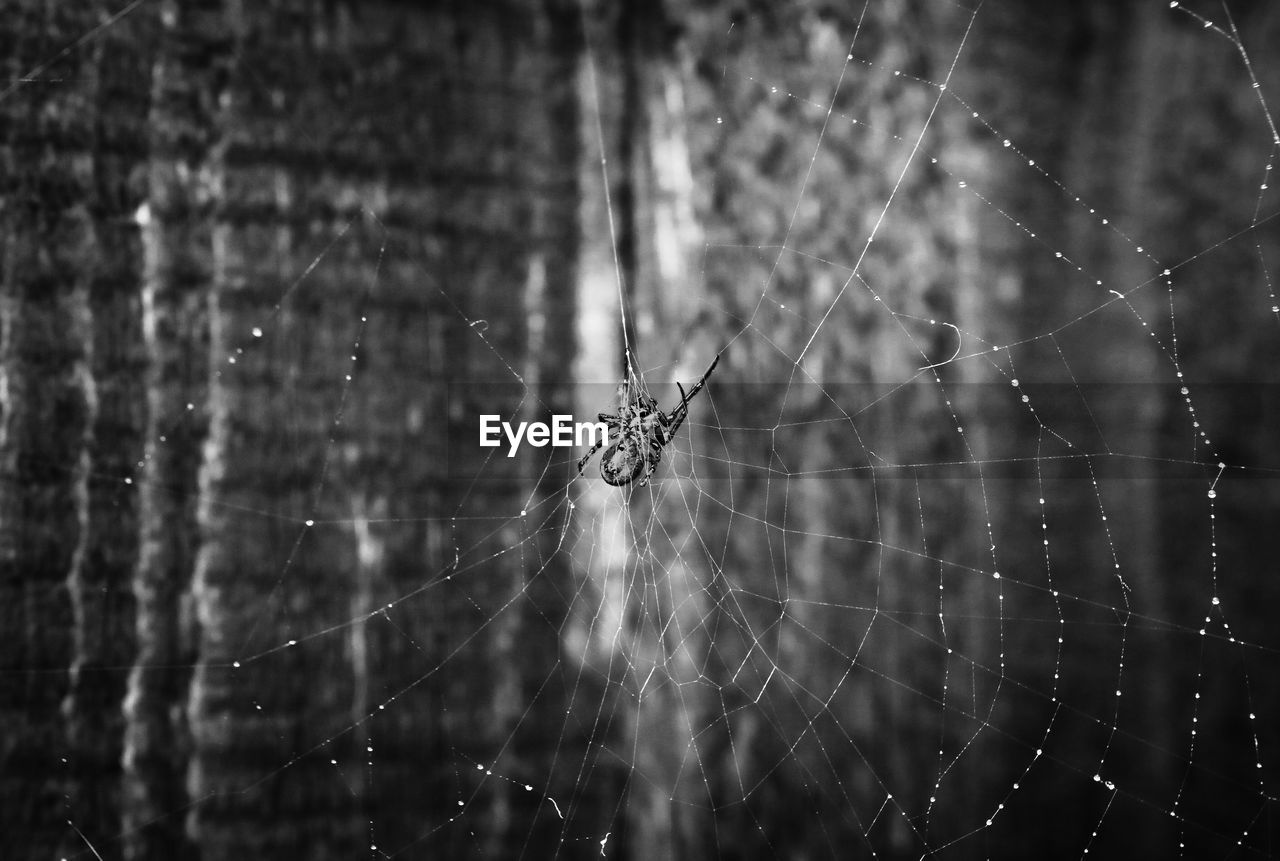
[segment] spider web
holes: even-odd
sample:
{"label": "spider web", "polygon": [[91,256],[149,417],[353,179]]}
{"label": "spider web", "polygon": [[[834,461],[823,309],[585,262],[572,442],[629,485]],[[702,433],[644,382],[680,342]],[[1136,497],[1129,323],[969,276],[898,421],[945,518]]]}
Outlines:
{"label": "spider web", "polygon": [[[1267,187],[1279,143],[1269,103],[1277,72],[1258,49],[1276,22],[1252,15],[1243,33],[1225,7],[1161,4],[1161,21],[1191,58],[1231,55],[1230,71],[1182,86],[1213,88],[1241,134],[1199,146],[1240,148],[1250,176],[1183,175],[1172,156],[1151,170],[1160,201],[1224,206],[1171,241],[1178,213],[1141,217],[1143,191],[1106,188],[1129,158],[1115,115],[1090,115],[1097,152],[1040,154],[1042,108],[985,88],[974,43],[1049,50],[1009,6],[951,7],[926,15],[920,36],[876,2],[848,20],[805,12],[689,17],[690,50],[710,71],[689,85],[695,190],[716,201],[698,254],[697,333],[679,336],[679,359],[648,352],[641,302],[623,286],[611,195],[608,284],[633,382],[669,411],[719,352],[722,357],[649,486],[615,489],[573,473],[579,450],[461,451],[487,401],[515,405],[517,418],[546,408],[539,371],[484,308],[501,294],[433,284],[449,315],[425,351],[463,342],[487,356],[500,382],[448,381],[448,439],[425,440],[462,492],[446,500],[407,486],[352,490],[349,429],[382,408],[384,391],[413,388],[413,371],[378,353],[393,320],[364,310],[404,274],[395,235],[373,199],[317,246],[311,265],[266,300],[251,296],[229,311],[218,349],[222,379],[313,349],[319,369],[288,395],[327,423],[323,460],[303,468],[303,487],[281,511],[238,510],[235,494],[200,496],[272,555],[251,567],[271,573],[264,606],[245,609],[239,637],[190,668],[219,677],[233,709],[306,720],[298,705],[260,701],[261,673],[287,673],[308,655],[372,653],[395,668],[346,706],[342,720],[290,739],[238,787],[193,796],[192,809],[214,809],[226,795],[254,796],[302,771],[366,799],[393,796],[420,766],[449,774],[424,792],[414,833],[386,835],[376,812],[367,817],[368,857],[418,857],[427,851],[502,858],[506,828],[528,857],[701,854],[740,857],[1017,857],[1046,845],[1065,856],[1269,857],[1274,854],[1277,645],[1266,612],[1275,606],[1270,378],[1280,312],[1273,284],[1274,204]],[[346,328],[304,345],[290,316],[333,295],[344,282]],[[322,622],[291,606],[290,594],[323,587],[352,590],[351,612]],[[377,575],[403,529],[427,541],[412,584]],[[610,408],[616,380],[605,373],[571,393],[581,419]],[[378,740],[405,732],[429,737],[408,766]],[[1177,116],[1176,80],[1158,98],[1153,124]],[[257,407],[247,400],[223,402],[220,420],[234,424]],[[534,489],[516,503],[489,489],[518,479]],[[598,125],[604,192],[610,190],[607,125]],[[343,280],[352,259],[374,275],[356,288]],[[1213,347],[1226,331],[1241,333],[1238,355]],[[1103,66],[1095,80],[1119,87],[1129,73]],[[756,175],[735,174],[735,160],[774,166]],[[1140,42],[1153,16],[1120,27]],[[408,498],[352,515],[367,499]],[[549,288],[531,273],[525,298]],[[279,440],[308,433],[301,418]],[[617,60],[593,42],[602,68]],[[608,114],[601,82],[590,97]],[[1169,150],[1190,160],[1197,142]]]}

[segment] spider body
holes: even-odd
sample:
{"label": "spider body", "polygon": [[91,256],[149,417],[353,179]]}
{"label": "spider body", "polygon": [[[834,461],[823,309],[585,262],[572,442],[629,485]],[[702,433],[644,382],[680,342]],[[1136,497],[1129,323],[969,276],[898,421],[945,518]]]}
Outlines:
{"label": "spider body", "polygon": [[[598,420],[607,426],[611,442],[601,457],[600,472],[605,482],[613,486],[625,486],[640,477],[639,486],[646,486],[660,461],[663,449],[674,439],[676,432],[687,416],[689,402],[703,387],[718,362],[719,355],[688,393],[678,384],[682,397],[680,403],[668,413],[662,411],[654,398],[642,392],[632,397],[629,383],[619,384],[619,414],[599,413]],[[582,473],[588,461],[608,440],[600,440],[578,461],[578,474]]]}

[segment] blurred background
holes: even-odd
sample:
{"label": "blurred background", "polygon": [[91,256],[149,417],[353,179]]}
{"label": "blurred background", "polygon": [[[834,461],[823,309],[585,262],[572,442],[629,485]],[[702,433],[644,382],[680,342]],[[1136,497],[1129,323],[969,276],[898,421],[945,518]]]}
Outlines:
{"label": "blurred background", "polygon": [[[1246,2],[868,0],[864,2],[409,2],[0,1],[0,857],[129,859],[548,858],[1259,858],[1280,855],[1280,645],[1272,615],[1279,609],[1280,233],[1272,171],[1280,143],[1280,5]],[[719,363],[648,486],[608,487],[576,448],[480,448],[481,413],[519,422],[616,411],[618,381],[646,387],[668,411],[719,354]]]}

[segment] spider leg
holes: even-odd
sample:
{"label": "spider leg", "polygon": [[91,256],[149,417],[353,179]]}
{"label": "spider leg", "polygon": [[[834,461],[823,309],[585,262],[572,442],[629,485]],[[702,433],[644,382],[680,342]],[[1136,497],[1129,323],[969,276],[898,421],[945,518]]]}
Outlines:
{"label": "spider leg", "polygon": [[718,354],[711,364],[687,395],[684,395],[682,388],[682,403],[686,403],[696,395],[703,387],[718,363],[720,357]]}
{"label": "spider leg", "polygon": [[687,405],[682,404],[671,411],[668,417],[668,423],[666,429],[668,440],[673,439],[676,432],[687,416],[688,410]]}
{"label": "spider leg", "polygon": [[591,448],[579,461],[577,465],[577,473],[581,475],[587,463],[590,459],[598,450],[604,446],[606,440],[600,440],[594,444]]}
{"label": "spider leg", "polygon": [[[577,465],[578,474],[581,475],[587,463],[594,454],[608,442],[609,435],[607,433],[603,438],[595,443],[591,448],[579,461]],[[615,432],[620,432],[621,424],[621,420],[619,416],[603,413],[598,413],[598,421],[605,424],[608,430]]]}
{"label": "spider leg", "polygon": [[650,454],[646,461],[644,474],[638,484],[639,487],[647,486],[661,459],[662,446],[655,443],[651,446]]}
{"label": "spider leg", "polygon": [[[681,384],[677,382],[677,386],[682,396],[680,404],[672,410],[668,417],[666,432],[668,439],[673,438],[676,431],[686,418],[688,411],[688,401],[692,394],[686,395]],[[697,388],[693,391],[696,395]]]}
{"label": "spider leg", "polygon": [[676,432],[688,415],[688,404],[704,387],[706,382],[718,363],[720,357],[718,354],[706,371],[686,394],[681,384],[677,381],[677,386],[682,396],[679,404],[668,414],[666,431],[668,439],[673,438]]}

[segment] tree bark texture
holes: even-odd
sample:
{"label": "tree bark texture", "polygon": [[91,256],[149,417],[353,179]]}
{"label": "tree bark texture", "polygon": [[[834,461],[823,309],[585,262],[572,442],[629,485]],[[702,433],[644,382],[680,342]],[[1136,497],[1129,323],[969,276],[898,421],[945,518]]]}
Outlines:
{"label": "tree bark texture", "polygon": [[187,688],[198,653],[193,640],[190,587],[199,539],[196,512],[199,496],[198,477],[207,425],[208,376],[208,294],[213,284],[212,223],[220,192],[215,153],[219,143],[217,119],[228,72],[229,35],[220,3],[165,4],[158,9],[162,25],[153,69],[147,199],[138,217],[143,229],[143,330],[147,353],[147,433],[142,468],[140,548],[135,580],[139,659],[131,675],[126,703],[126,767],[125,857],[142,859],[194,853],[183,826],[190,743],[186,714]]}
{"label": "tree bark texture", "polygon": [[[145,167],[149,145],[150,61],[136,46],[150,42],[155,22],[150,9],[107,29],[84,53],[83,78],[89,89],[89,117],[93,125],[93,183],[87,198],[94,225],[95,257],[88,283],[87,393],[93,419],[87,437],[87,506],[84,533],[69,583],[73,612],[75,652],[63,711],[67,721],[68,751],[78,764],[67,791],[76,828],[114,853],[114,837],[122,830],[125,718],[121,705],[125,697],[129,665],[138,665],[133,584],[139,551],[139,488],[146,415],[141,303],[138,287],[141,279],[141,240],[135,215],[146,198]],[[84,852],[86,836],[63,832],[63,852]],[[83,23],[100,25],[106,17],[97,11]]]}
{"label": "tree bark texture", "polygon": [[[212,428],[202,480],[201,547],[195,590],[202,660],[192,686],[194,832],[208,859],[253,854],[343,857],[368,842],[416,857],[469,845],[477,833],[492,854],[516,854],[552,815],[542,796],[518,786],[545,776],[543,741],[520,723],[536,672],[555,666],[554,608],[536,612],[530,580],[554,578],[557,567],[539,554],[547,524],[518,519],[531,484],[485,452],[449,442],[470,439],[481,410],[511,415],[543,400],[559,360],[551,348],[532,365],[521,360],[536,320],[546,343],[563,344],[563,263],[574,199],[543,98],[556,87],[556,59],[540,12],[502,5],[415,11],[391,4],[328,7],[280,2],[243,12],[225,155],[225,202],[215,231]],[[502,758],[483,764],[507,779],[471,780],[474,766],[496,749]],[[348,626],[350,637],[307,637],[308,633]],[[459,798],[468,800],[466,822],[453,826]],[[280,770],[263,782],[262,762],[276,762]],[[492,513],[508,520],[495,532]]]}
{"label": "tree bark texture", "polygon": [[[57,51],[97,22],[89,4],[6,3],[3,7],[6,72],[0,111],[4,213],[0,222],[0,598],[1,707],[6,731],[0,747],[0,853],[17,857],[32,851],[52,854],[76,839],[65,825],[71,818],[99,836],[115,802],[118,717],[111,708],[120,690],[120,675],[102,669],[128,659],[130,641],[120,637],[129,606],[123,585],[131,552],[130,537],[104,535],[103,507],[121,499],[127,524],[132,500],[121,474],[95,473],[95,454],[106,469],[119,466],[94,440],[118,415],[100,411],[95,371],[116,383],[119,363],[131,360],[130,325],[101,333],[123,336],[119,358],[96,343],[93,314],[110,304],[122,262],[110,250],[119,230],[121,180],[127,176],[128,151],[124,177],[99,156],[113,144],[92,104],[112,85],[110,72],[99,69],[94,57]],[[126,402],[124,425],[136,428]]]}

